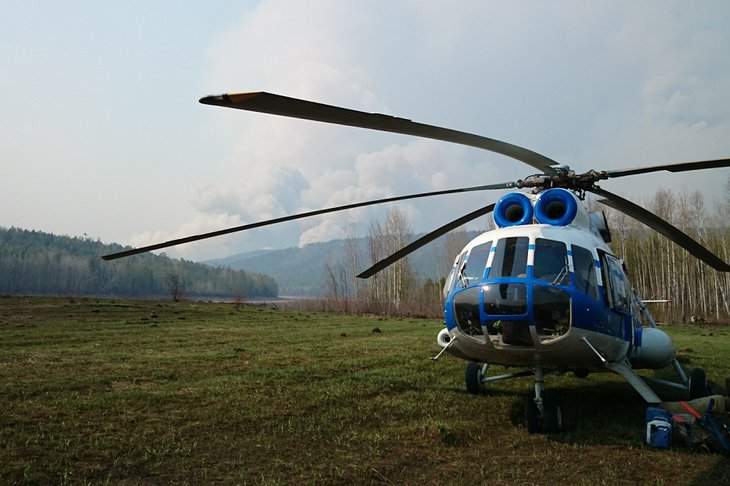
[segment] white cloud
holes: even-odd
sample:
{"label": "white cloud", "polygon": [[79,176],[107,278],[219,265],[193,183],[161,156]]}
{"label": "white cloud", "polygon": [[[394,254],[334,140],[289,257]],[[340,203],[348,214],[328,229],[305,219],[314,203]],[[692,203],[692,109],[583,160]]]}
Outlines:
{"label": "white cloud", "polygon": [[[360,3],[321,1],[304,4],[266,1],[218,38],[211,48],[211,82],[224,90],[259,89],[369,111],[385,112],[484,134],[516,143],[561,160],[579,170],[682,161],[721,155],[729,151],[724,121],[730,113],[722,91],[728,69],[717,65],[718,43],[728,47],[728,35],[714,28],[702,31],[705,12],[694,16],[695,25],[683,27],[684,15],[669,6],[657,16],[654,7],[566,1],[548,4],[479,2],[455,4],[445,11],[441,2]],[[238,215],[254,220],[389,196],[518,179],[533,171],[501,157],[443,143],[238,112],[236,143],[229,162],[230,181],[208,190],[223,196],[201,210],[232,210],[238,202]],[[417,231],[426,231],[468,211],[476,204],[499,197],[499,193],[410,203],[406,207]],[[365,225],[384,210],[363,209],[290,224],[288,233],[299,234],[298,244],[343,236],[353,223]],[[609,188],[647,187],[644,181],[611,183]],[[403,112],[390,112],[394,101]],[[698,56],[712,46],[710,57]],[[658,183],[665,180],[663,175],[650,178]]]}

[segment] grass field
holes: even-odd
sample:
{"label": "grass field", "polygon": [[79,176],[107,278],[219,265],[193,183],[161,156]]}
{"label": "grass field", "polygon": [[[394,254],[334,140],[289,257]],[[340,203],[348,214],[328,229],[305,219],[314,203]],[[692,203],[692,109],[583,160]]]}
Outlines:
{"label": "grass field", "polygon": [[[447,356],[435,364],[428,359],[439,350],[434,340],[441,322],[288,312],[257,306],[231,304],[80,299],[0,298],[0,483],[232,483],[245,484],[336,483],[433,484],[730,484],[730,460],[716,454],[652,450],[642,444],[645,405],[633,389],[611,374],[592,375],[585,379],[549,376],[546,385],[561,397],[567,432],[560,436],[529,435],[521,421],[523,399],[533,386],[530,378],[496,383],[480,397],[466,394],[463,383],[464,362]],[[703,366],[712,380],[723,384],[730,373],[730,327],[667,327],[691,367]]]}

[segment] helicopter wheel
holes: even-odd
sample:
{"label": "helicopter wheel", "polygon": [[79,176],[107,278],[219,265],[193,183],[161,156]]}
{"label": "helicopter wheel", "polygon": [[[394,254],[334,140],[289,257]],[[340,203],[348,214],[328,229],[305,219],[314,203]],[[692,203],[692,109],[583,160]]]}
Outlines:
{"label": "helicopter wheel", "polygon": [[563,428],[562,410],[557,400],[548,396],[543,402],[543,408],[544,412],[542,418],[535,402],[533,398],[528,398],[525,403],[525,422],[527,426],[528,433],[533,434],[541,432],[549,434],[558,434],[562,432]]}
{"label": "helicopter wheel", "polygon": [[690,373],[688,386],[689,390],[689,396],[690,400],[704,397],[708,395],[708,390],[706,376],[704,370],[700,368],[696,368]]}
{"label": "helicopter wheel", "polygon": [[482,369],[479,363],[471,362],[467,364],[465,371],[465,381],[466,389],[469,394],[476,395],[480,393],[482,389]]}
{"label": "helicopter wheel", "polygon": [[544,414],[542,428],[544,433],[553,434],[557,434],[561,433],[563,428],[562,411],[558,401],[554,398],[548,397],[544,399]]}
{"label": "helicopter wheel", "polygon": [[540,414],[537,405],[534,400],[529,396],[525,402],[525,422],[527,426],[528,433],[533,434],[540,432]]}

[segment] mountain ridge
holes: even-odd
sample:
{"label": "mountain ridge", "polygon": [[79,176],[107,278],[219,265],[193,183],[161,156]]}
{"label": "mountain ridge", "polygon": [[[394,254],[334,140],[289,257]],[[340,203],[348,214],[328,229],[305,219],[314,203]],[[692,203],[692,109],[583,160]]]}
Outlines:
{"label": "mountain ridge", "polygon": [[[326,264],[336,266],[341,265],[348,275],[348,279],[352,277],[347,260],[347,239],[338,239],[325,242],[311,243],[303,246],[272,250],[257,250],[235,254],[220,258],[203,261],[207,265],[221,266],[264,274],[273,278],[279,286],[280,294],[288,296],[321,296],[327,294],[326,273]],[[419,280],[423,281],[427,279],[438,281],[443,278],[451,265],[454,255],[449,258],[445,256],[448,237],[442,237],[409,255],[411,266]],[[357,270],[361,271],[370,266],[370,259],[365,257],[368,253],[368,237],[360,237],[355,239],[359,264]],[[460,251],[464,244],[479,235],[482,231],[465,231],[456,251]],[[424,234],[412,235],[411,242]]]}

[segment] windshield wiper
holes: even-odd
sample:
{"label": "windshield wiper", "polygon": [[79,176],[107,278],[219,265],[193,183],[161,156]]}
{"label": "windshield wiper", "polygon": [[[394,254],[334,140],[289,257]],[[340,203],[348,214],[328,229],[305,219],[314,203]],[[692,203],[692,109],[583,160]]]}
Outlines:
{"label": "windshield wiper", "polygon": [[557,285],[562,282],[565,278],[569,276],[569,265],[567,257],[568,256],[564,257],[564,265],[560,272],[559,273],[551,283],[551,285]]}

